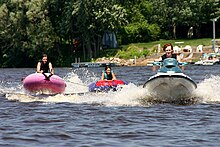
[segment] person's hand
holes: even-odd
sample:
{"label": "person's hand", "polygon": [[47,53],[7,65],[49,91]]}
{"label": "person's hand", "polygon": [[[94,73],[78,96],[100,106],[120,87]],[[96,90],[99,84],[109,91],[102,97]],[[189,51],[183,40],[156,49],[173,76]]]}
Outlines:
{"label": "person's hand", "polygon": [[49,78],[54,75],[51,73],[50,74],[48,77]]}

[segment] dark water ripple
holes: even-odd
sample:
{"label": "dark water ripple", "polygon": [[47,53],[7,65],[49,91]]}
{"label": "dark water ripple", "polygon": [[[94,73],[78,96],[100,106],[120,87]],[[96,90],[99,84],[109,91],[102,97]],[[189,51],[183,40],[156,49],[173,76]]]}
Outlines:
{"label": "dark water ripple", "polygon": [[116,146],[120,145],[125,146],[143,146],[147,145],[152,146],[175,146],[179,145],[188,146],[202,145],[206,146],[211,145],[217,145],[219,142],[219,123],[220,119],[215,119],[219,111],[220,105],[211,106],[207,105],[187,106],[159,105],[148,108],[136,107],[107,107],[87,105],[61,104],[47,104],[25,103],[27,104],[16,105],[12,110],[2,109],[0,114],[1,118],[0,129],[2,133],[1,138],[1,145],[20,146],[27,144],[27,146],[36,146],[45,144],[45,146],[63,146],[74,145],[84,146],[82,145],[97,146]]}

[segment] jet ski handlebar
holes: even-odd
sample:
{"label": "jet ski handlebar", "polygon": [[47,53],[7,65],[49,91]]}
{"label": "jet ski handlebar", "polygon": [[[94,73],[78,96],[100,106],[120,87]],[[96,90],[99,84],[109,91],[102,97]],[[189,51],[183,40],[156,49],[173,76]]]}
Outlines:
{"label": "jet ski handlebar", "polygon": [[[154,61],[153,64],[155,66],[162,66],[163,65],[163,61]],[[180,66],[185,66],[189,64],[186,62],[178,62],[179,67]]]}

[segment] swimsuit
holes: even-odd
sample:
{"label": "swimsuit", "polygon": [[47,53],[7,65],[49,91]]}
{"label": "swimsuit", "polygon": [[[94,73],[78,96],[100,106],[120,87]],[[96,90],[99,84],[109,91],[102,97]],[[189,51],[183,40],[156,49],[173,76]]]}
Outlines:
{"label": "swimsuit", "polygon": [[104,75],[104,79],[111,80],[113,79],[112,73],[114,72],[112,70],[109,75],[104,71],[103,70]]}
{"label": "swimsuit", "polygon": [[49,71],[49,62],[46,62],[45,64],[41,61],[39,62],[41,63],[40,70],[43,70],[43,73],[48,73]]}
{"label": "swimsuit", "polygon": [[[171,58],[177,59],[177,55],[176,54],[171,54],[173,55],[169,58]],[[165,54],[160,57],[162,57],[162,61],[167,58],[169,57],[165,56],[167,55]]]}

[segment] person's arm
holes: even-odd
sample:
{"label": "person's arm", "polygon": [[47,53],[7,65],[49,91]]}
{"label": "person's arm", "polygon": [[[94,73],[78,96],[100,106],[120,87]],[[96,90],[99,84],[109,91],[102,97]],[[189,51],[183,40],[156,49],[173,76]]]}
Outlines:
{"label": "person's arm", "polygon": [[162,61],[162,57],[159,58],[154,60],[154,62],[157,62]]}
{"label": "person's arm", "polygon": [[104,72],[102,72],[101,80],[104,80]]}
{"label": "person's arm", "polygon": [[[182,62],[180,56],[178,55],[177,54],[176,58],[178,62]],[[184,65],[180,66],[179,66],[183,72],[184,70]],[[183,59],[182,59],[183,61],[185,60]]]}
{"label": "person's arm", "polygon": [[54,74],[54,71],[51,63],[49,63],[49,69],[51,74]]}
{"label": "person's arm", "polygon": [[41,69],[40,71],[41,64],[42,63],[38,62],[37,67],[37,73],[42,73]]}
{"label": "person's arm", "polygon": [[112,80],[116,80],[116,77],[114,73],[112,71]]}
{"label": "person's arm", "polygon": [[179,55],[176,55],[176,58],[178,62],[181,62],[181,59]]}

